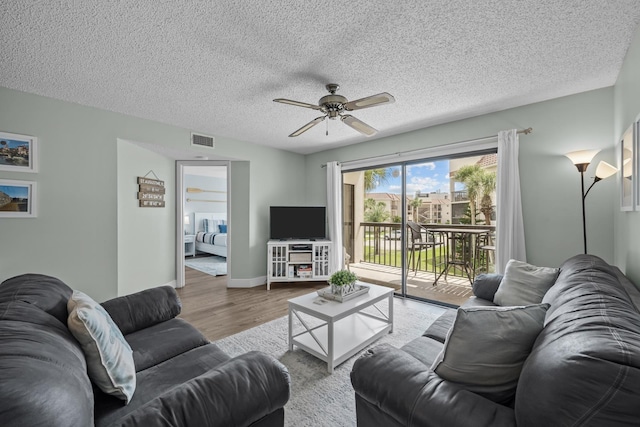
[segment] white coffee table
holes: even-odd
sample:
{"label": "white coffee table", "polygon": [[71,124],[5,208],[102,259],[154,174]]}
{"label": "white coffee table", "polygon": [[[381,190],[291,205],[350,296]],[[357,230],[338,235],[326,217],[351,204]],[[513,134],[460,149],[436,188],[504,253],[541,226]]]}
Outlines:
{"label": "white coffee table", "polygon": [[[293,350],[294,345],[302,349],[327,363],[328,367],[328,372],[332,373],[335,367],[359,351],[385,334],[393,332],[393,297],[394,289],[366,283],[358,282],[371,288],[368,293],[344,302],[331,301],[321,297],[315,292],[288,300],[289,306],[289,350]],[[301,313],[324,321],[321,325],[311,327],[303,317]],[[294,334],[293,329],[294,316],[299,320],[305,330]],[[375,305],[388,298],[388,308],[386,313]],[[378,313],[362,312],[367,307],[375,307]]]}

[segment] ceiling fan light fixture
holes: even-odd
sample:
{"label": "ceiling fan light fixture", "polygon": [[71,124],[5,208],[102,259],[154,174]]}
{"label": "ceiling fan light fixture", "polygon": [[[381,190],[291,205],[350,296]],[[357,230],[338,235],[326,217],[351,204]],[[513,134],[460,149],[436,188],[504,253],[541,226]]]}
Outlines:
{"label": "ceiling fan light fixture", "polygon": [[366,136],[371,136],[377,133],[376,129],[350,115],[341,115],[345,111],[351,111],[375,106],[395,102],[395,98],[390,94],[385,92],[363,98],[353,101],[349,101],[343,96],[334,93],[339,89],[339,84],[327,84],[326,87],[330,94],[323,97],[319,101],[317,105],[281,98],[274,99],[273,101],[290,105],[319,110],[325,113],[325,116],[319,117],[313,120],[291,134],[290,137],[298,136],[317,124],[326,118],[334,120],[340,117],[343,122],[352,128]]}

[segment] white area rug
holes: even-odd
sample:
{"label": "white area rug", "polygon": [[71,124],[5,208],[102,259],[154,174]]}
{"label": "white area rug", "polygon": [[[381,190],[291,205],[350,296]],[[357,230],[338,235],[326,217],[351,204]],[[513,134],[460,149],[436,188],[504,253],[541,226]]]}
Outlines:
{"label": "white area rug", "polygon": [[185,266],[204,272],[213,276],[226,275],[227,273],[227,267],[226,258],[218,256],[212,256],[208,257],[185,258]]}
{"label": "white area rug", "polygon": [[[356,425],[355,400],[354,393],[350,380],[350,373],[354,362],[365,349],[334,369],[333,375],[327,372],[327,364],[294,346],[294,351],[288,351],[288,320],[286,316],[265,324],[215,342],[231,356],[237,356],[252,350],[262,351],[273,356],[282,362],[288,369],[292,378],[291,397],[285,408],[285,426],[312,426],[335,427]],[[420,336],[427,328],[445,309],[441,307],[394,298],[394,332],[384,336],[370,346],[386,343],[399,347]],[[298,332],[302,328],[298,323],[294,330]],[[386,314],[386,306],[380,305]]]}

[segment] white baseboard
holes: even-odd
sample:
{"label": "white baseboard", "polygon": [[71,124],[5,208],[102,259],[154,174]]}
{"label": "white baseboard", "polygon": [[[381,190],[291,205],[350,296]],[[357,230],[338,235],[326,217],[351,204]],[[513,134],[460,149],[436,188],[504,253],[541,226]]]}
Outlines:
{"label": "white baseboard", "polygon": [[248,288],[262,286],[266,284],[267,279],[266,275],[258,277],[249,279],[229,279],[227,282],[227,288]]}
{"label": "white baseboard", "polygon": [[165,285],[158,285],[161,286],[170,286],[176,288],[177,284],[177,281],[175,280],[173,280],[169,282],[164,284]]}

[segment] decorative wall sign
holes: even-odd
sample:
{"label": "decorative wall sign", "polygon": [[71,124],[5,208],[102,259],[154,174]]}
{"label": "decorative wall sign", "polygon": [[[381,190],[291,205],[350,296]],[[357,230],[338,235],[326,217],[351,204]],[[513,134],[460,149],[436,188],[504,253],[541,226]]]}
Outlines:
{"label": "decorative wall sign", "polygon": [[0,218],[5,218],[9,217],[18,218],[23,218],[36,217],[36,182],[30,181],[6,180],[0,180]]}
{"label": "decorative wall sign", "polygon": [[[165,193],[164,181],[159,180],[152,170],[143,177],[138,177],[137,182],[139,186],[139,190],[137,194],[137,198],[139,201],[139,207],[165,207],[164,195]],[[157,179],[146,178],[151,172]]]}
{"label": "decorative wall sign", "polygon": [[19,172],[37,172],[37,138],[35,137],[9,133],[0,132],[0,170]]}

